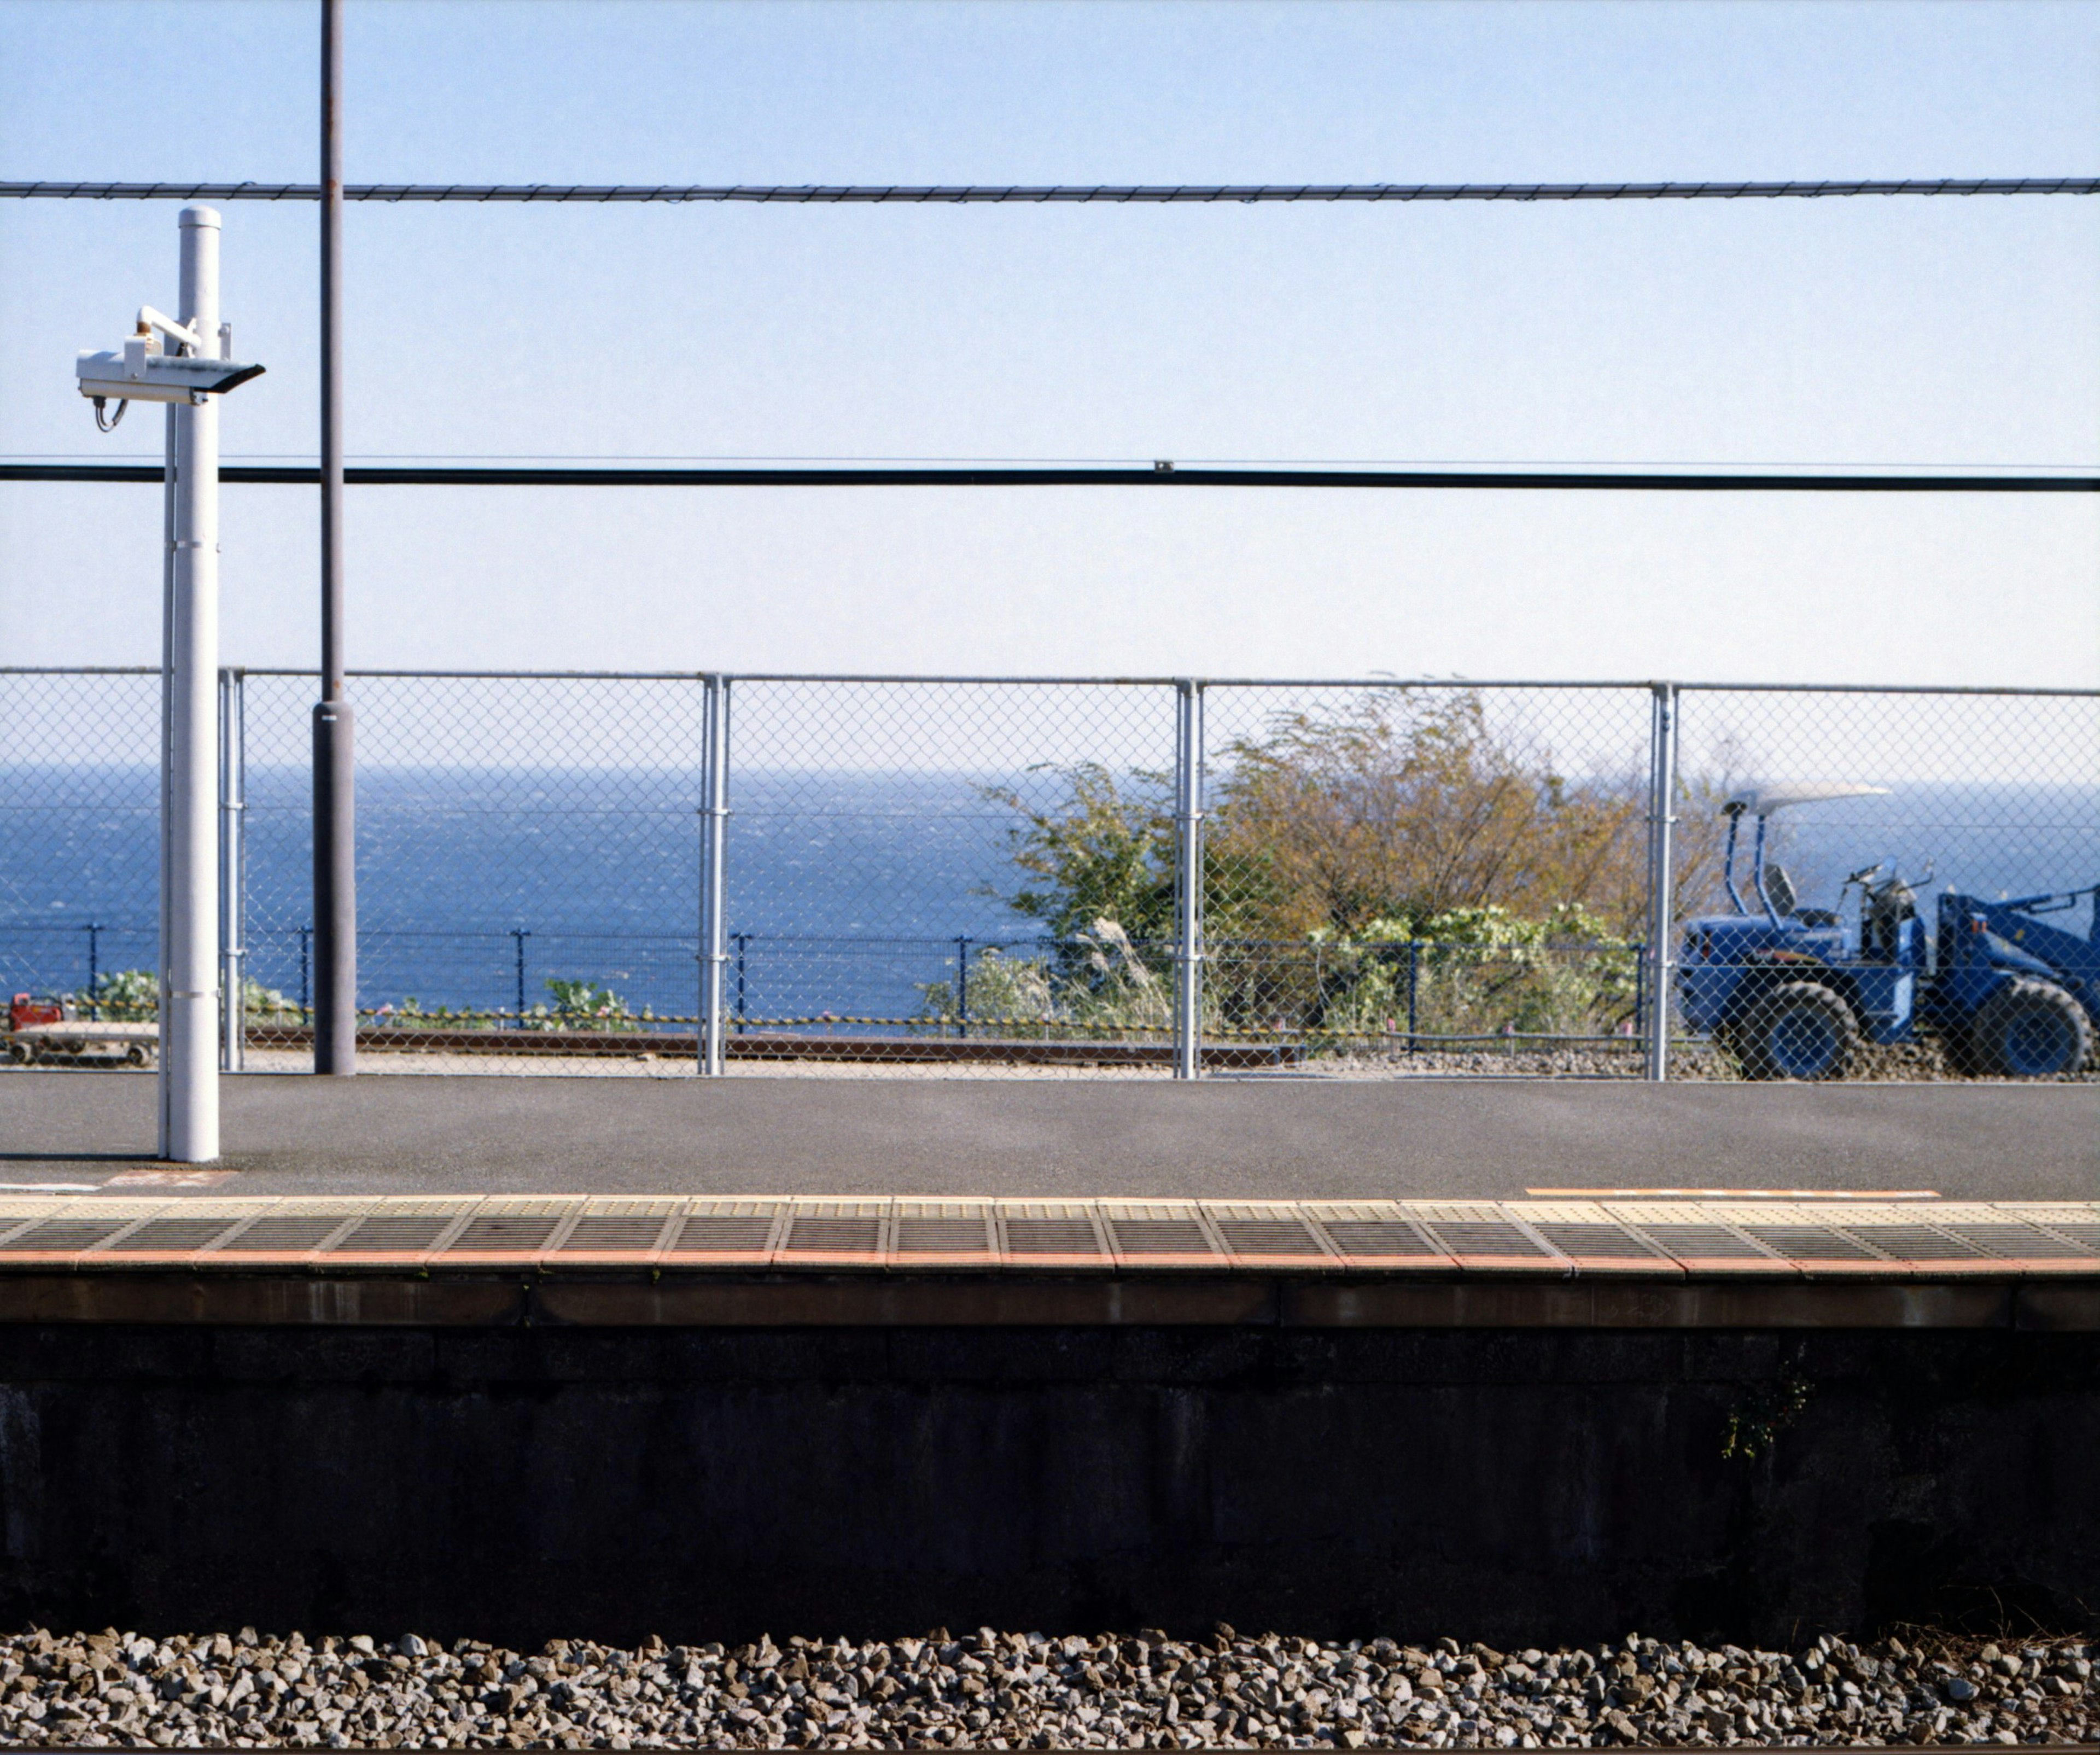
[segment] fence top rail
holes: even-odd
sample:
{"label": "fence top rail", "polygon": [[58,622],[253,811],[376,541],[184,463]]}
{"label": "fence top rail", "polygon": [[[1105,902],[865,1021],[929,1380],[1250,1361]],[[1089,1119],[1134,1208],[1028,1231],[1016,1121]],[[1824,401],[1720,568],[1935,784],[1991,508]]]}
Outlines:
{"label": "fence top rail", "polygon": [[[1205,688],[1394,690],[1436,689],[1643,692],[1669,686],[1682,693],[1774,693],[1944,696],[1998,696],[2100,700],[2100,688],[1996,685],[1718,681],[1674,681],[1664,678],[1620,679],[1422,677],[1307,677],[728,672],[681,671],[395,669],[350,669],[350,677],[382,680],[764,683],[798,685]],[[159,676],[161,668],[154,665],[0,665],[0,676]],[[222,674],[249,677],[317,677],[317,670],[294,668],[227,666]]]}

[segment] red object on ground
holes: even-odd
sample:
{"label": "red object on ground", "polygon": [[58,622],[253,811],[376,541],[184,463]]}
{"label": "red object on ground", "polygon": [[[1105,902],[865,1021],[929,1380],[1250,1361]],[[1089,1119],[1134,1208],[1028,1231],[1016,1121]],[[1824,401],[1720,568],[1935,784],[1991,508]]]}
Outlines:
{"label": "red object on ground", "polygon": [[9,1029],[19,1030],[27,1025],[64,1022],[65,1015],[63,1001],[56,998],[18,993],[13,996],[9,1010]]}

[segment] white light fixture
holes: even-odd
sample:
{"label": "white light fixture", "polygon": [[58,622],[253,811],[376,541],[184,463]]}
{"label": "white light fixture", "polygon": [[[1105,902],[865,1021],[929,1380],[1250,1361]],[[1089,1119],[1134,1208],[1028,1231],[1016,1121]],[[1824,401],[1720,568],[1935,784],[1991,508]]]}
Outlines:
{"label": "white light fixture", "polygon": [[[77,358],[76,373],[80,394],[95,402],[98,423],[106,430],[115,427],[130,402],[201,404],[206,395],[221,395],[263,373],[265,367],[214,356],[223,353],[227,337],[223,332],[211,347],[194,331],[147,306],[140,309],[136,333],[117,350],[81,352]],[[117,415],[104,421],[103,410],[109,399],[119,402]],[[163,339],[174,342],[181,351],[167,352]]]}

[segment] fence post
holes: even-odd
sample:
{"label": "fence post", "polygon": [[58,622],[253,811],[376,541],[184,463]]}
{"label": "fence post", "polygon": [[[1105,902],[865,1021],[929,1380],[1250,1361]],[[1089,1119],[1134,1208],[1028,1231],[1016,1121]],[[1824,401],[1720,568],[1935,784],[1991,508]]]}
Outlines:
{"label": "fence post", "polygon": [[1193,680],[1177,682],[1176,794],[1176,911],[1174,1077],[1191,1080],[1201,1077],[1203,859],[1202,842],[1203,693],[1202,683]]}
{"label": "fence post", "polygon": [[221,871],[220,915],[223,1008],[222,1070],[230,1074],[245,1070],[245,672],[228,667],[220,672],[220,844]]}
{"label": "fence post", "polygon": [[720,1077],[726,1072],[724,974],[726,960],[725,893],[729,747],[730,678],[720,674],[703,678],[704,725],[703,743],[704,798],[700,899],[700,995],[696,1070],[701,1077]]}
{"label": "fence post", "polygon": [[525,939],[531,935],[528,929],[520,927],[511,929],[514,947],[515,1009],[514,1030],[523,1032],[525,1029],[526,957]]}
{"label": "fence post", "polygon": [[965,934],[957,938],[957,999],[960,1038],[968,1039],[969,1021],[968,991],[969,938]]}
{"label": "fence post", "polygon": [[99,951],[99,935],[101,927],[98,923],[88,923],[84,928],[88,940],[88,972],[89,1014],[90,1020],[99,1021],[100,1018]]}
{"label": "fence post", "polygon": [[1652,684],[1651,761],[1648,844],[1650,919],[1647,957],[1648,981],[1646,1079],[1665,1083],[1668,1077],[1674,941],[1674,853],[1672,843],[1678,735],[1678,686],[1669,683]]}
{"label": "fence post", "polygon": [[[175,412],[170,405],[165,420],[163,523],[162,650],[161,671],[161,721],[159,778],[157,904],[154,999],[158,1053],[164,1065],[169,1038],[170,972],[173,825],[171,816],[174,728],[174,634],[176,611],[175,569],[177,449]],[[170,1156],[170,1089],[165,1077],[157,1078],[157,1158]]]}

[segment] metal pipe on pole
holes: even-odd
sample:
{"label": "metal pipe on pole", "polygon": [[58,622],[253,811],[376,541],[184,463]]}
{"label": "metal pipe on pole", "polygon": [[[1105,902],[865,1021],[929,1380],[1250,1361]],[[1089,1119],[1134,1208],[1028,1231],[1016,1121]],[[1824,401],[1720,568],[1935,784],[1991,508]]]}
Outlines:
{"label": "metal pipe on pole", "polygon": [[221,1069],[227,1074],[245,1071],[246,978],[245,960],[245,677],[240,669],[227,668],[220,673],[220,900],[223,1021]]}
{"label": "metal pipe on pole", "polygon": [[340,116],[343,34],[340,0],[322,0],[320,246],[321,698],[313,712],[313,823],[315,924],[315,1073],[346,1076],[356,1071],[357,973],[354,759],[355,720],[345,695],[344,487],[342,386],[342,224],[343,192]]}
{"label": "metal pipe on pole", "polygon": [[1649,817],[1649,876],[1650,919],[1648,924],[1646,1078],[1649,1082],[1666,1082],[1668,1074],[1674,924],[1673,828],[1674,822],[1678,731],[1678,686],[1658,682],[1652,688],[1651,775]]}
{"label": "metal pipe on pole", "polygon": [[1174,1077],[1193,1080],[1201,1074],[1202,917],[1203,885],[1202,818],[1203,685],[1193,680],[1176,684],[1176,928],[1174,1011]]}
{"label": "metal pipe on pole", "polygon": [[[167,739],[164,771],[163,981],[160,1018],[162,1156],[175,1162],[206,1162],[219,1156],[218,1039],[219,1032],[218,834],[218,412],[215,399],[199,395],[194,402],[170,404],[174,483],[164,711]],[[201,339],[204,350],[224,349],[219,330],[218,213],[192,206],[180,214],[180,321]]]}

